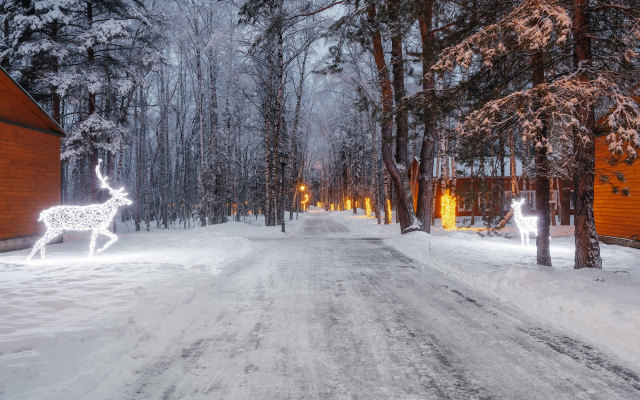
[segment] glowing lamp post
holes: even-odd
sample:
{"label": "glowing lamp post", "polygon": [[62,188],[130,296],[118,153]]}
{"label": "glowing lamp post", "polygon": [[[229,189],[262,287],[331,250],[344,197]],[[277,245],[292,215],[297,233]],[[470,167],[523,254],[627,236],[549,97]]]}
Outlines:
{"label": "glowing lamp post", "polygon": [[285,233],[285,216],[284,218],[285,210],[285,167],[288,162],[288,155],[285,153],[279,153],[279,162],[281,166],[282,176],[282,188],[281,193],[282,215],[282,232]]}
{"label": "glowing lamp post", "polygon": [[302,200],[302,192],[304,192],[304,185],[300,185],[300,204],[299,206],[297,202],[294,201],[294,203],[296,203],[296,219],[298,219],[298,212],[302,207],[302,212],[304,212],[304,203]]}

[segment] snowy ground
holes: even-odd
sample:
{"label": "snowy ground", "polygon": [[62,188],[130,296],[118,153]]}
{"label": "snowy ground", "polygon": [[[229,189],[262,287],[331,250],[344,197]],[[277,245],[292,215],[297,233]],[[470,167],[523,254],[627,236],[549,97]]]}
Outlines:
{"label": "snowy ground", "polygon": [[[535,239],[532,234],[531,247],[522,247],[519,232],[512,223],[500,232],[502,237],[481,235],[480,221],[475,228],[450,231],[442,229],[438,219],[431,235],[419,232],[399,236],[397,225],[378,225],[375,219],[367,218],[360,209],[358,216],[348,210],[330,214],[354,232],[387,238],[386,242],[407,255],[482,292],[513,304],[561,328],[582,336],[586,340],[608,348],[640,369],[640,250],[614,245],[600,244],[603,262],[603,270],[573,270],[574,247],[573,226],[551,226],[551,252],[553,267],[541,267],[536,264]],[[463,218],[458,218],[458,225],[463,225]]]}
{"label": "snowy ground", "polygon": [[[303,225],[304,219],[287,221],[287,235],[256,220],[185,230],[130,232],[127,226],[119,226],[120,240],[105,252],[87,260],[88,237],[66,236],[64,244],[48,246],[46,262],[24,263],[29,250],[0,254],[0,399],[276,398],[297,397],[332,398],[425,398],[406,393],[459,394],[453,398],[479,397],[483,390],[505,399],[515,390],[528,391],[516,378],[503,382],[494,369],[476,365],[499,349],[538,357],[526,374],[540,372],[542,383],[556,375],[569,374],[547,388],[559,398],[598,398],[625,380],[640,391],[640,264],[640,251],[602,244],[603,271],[572,271],[573,239],[565,227],[554,233],[551,251],[554,268],[537,268],[534,247],[522,248],[513,228],[506,229],[514,238],[482,237],[472,230],[447,232],[438,227],[431,236],[421,233],[398,235],[397,226],[376,225],[375,220],[344,211],[328,213],[338,224]],[[493,297],[515,305],[565,331],[575,332],[586,342],[610,350],[629,363],[634,372],[620,367],[588,346],[538,326],[464,289],[449,289],[451,277]],[[464,355],[437,352],[451,350],[445,337],[464,334],[450,328],[461,319],[471,318],[485,349],[479,352],[473,342],[462,340]],[[566,381],[578,380],[591,371],[606,380],[589,386],[563,390]],[[559,372],[569,360],[541,361],[563,352],[581,365],[580,370]],[[437,312],[419,304],[422,291],[441,302]],[[379,238],[419,263],[382,251]],[[517,327],[500,333],[497,321],[519,321]],[[417,353],[405,350],[424,338]],[[433,386],[416,385],[422,378],[434,381]],[[372,267],[364,254],[386,267]],[[418,364],[425,361],[442,364],[435,368]],[[455,299],[462,301],[463,311],[448,309],[459,303]],[[442,272],[442,279],[433,275],[433,268]],[[440,331],[445,339],[430,337]],[[526,342],[524,336],[543,346]],[[424,326],[433,316],[433,326]]]}
{"label": "snowy ground", "polygon": [[[87,394],[104,391],[110,384],[120,384],[122,377],[143,364],[182,329],[198,317],[199,307],[185,307],[202,299],[201,292],[217,282],[221,273],[232,262],[252,252],[252,246],[248,238],[271,237],[288,237],[277,229],[263,227],[263,222],[250,219],[245,222],[232,222],[219,226],[182,230],[175,227],[170,231],[132,232],[130,226],[118,225],[119,240],[106,251],[87,260],[89,240],[86,235],[76,234],[65,235],[64,244],[47,246],[47,258],[43,263],[37,254],[30,264],[26,263],[27,250],[0,254],[0,399],[55,399],[86,398]],[[297,221],[289,222],[289,233],[294,232]],[[97,248],[107,241],[98,239]]]}

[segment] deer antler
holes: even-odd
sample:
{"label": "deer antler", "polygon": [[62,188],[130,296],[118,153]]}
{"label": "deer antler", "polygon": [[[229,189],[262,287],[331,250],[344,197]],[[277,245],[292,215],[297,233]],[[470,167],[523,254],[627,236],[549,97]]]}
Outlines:
{"label": "deer antler", "polygon": [[100,166],[102,162],[102,161],[100,158],[98,164],[96,167],[96,172],[97,176],[101,182],[102,184],[102,188],[104,188],[111,189],[107,183],[108,182],[106,182],[108,178],[103,177],[100,171]]}

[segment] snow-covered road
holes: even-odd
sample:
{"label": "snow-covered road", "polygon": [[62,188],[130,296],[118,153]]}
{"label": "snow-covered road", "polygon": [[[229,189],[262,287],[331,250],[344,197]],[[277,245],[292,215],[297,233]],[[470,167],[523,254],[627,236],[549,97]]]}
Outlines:
{"label": "snow-covered road", "polygon": [[573,399],[640,399],[640,378],[620,360],[572,336],[555,330],[517,309],[476,292],[470,288],[408,258],[376,238],[359,236],[322,213],[311,213],[290,238],[252,238],[252,254],[234,262],[216,282],[203,288],[207,301],[200,304],[197,316],[164,349],[148,359],[112,398],[137,399],[426,399],[432,398]]}

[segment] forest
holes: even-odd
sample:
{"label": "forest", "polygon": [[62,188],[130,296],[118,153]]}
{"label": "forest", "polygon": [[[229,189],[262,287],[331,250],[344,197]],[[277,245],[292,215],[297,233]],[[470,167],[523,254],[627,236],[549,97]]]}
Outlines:
{"label": "forest", "polygon": [[[282,224],[308,203],[328,209],[370,208],[379,223],[392,223],[392,208],[402,233],[431,230],[435,219],[436,193],[465,197],[508,211],[511,200],[500,185],[491,185],[491,178],[506,178],[512,181],[510,196],[519,197],[517,178],[535,185],[535,208],[538,216],[537,264],[550,266],[549,227],[557,222],[549,207],[551,192],[560,186],[560,223],[569,224],[569,188],[574,190],[575,268],[600,268],[602,263],[593,213],[594,181],[604,182],[622,196],[629,195],[622,176],[614,171],[616,163],[633,163],[640,140],[640,0],[411,0],[256,0],[236,1],[174,0],[0,0],[0,65],[33,96],[67,133],[62,145],[63,204],[86,204],[103,200],[94,170],[103,159],[104,172],[117,187],[125,186],[134,204],[122,211],[121,220],[134,219],[136,230],[189,228],[263,216],[268,227]],[[611,171],[595,170],[595,140],[606,141],[611,153]],[[488,228],[500,229],[513,212],[481,213]],[[455,193],[457,178],[468,176],[476,183],[470,193]],[[408,170],[417,159],[416,185],[412,185]]]}

